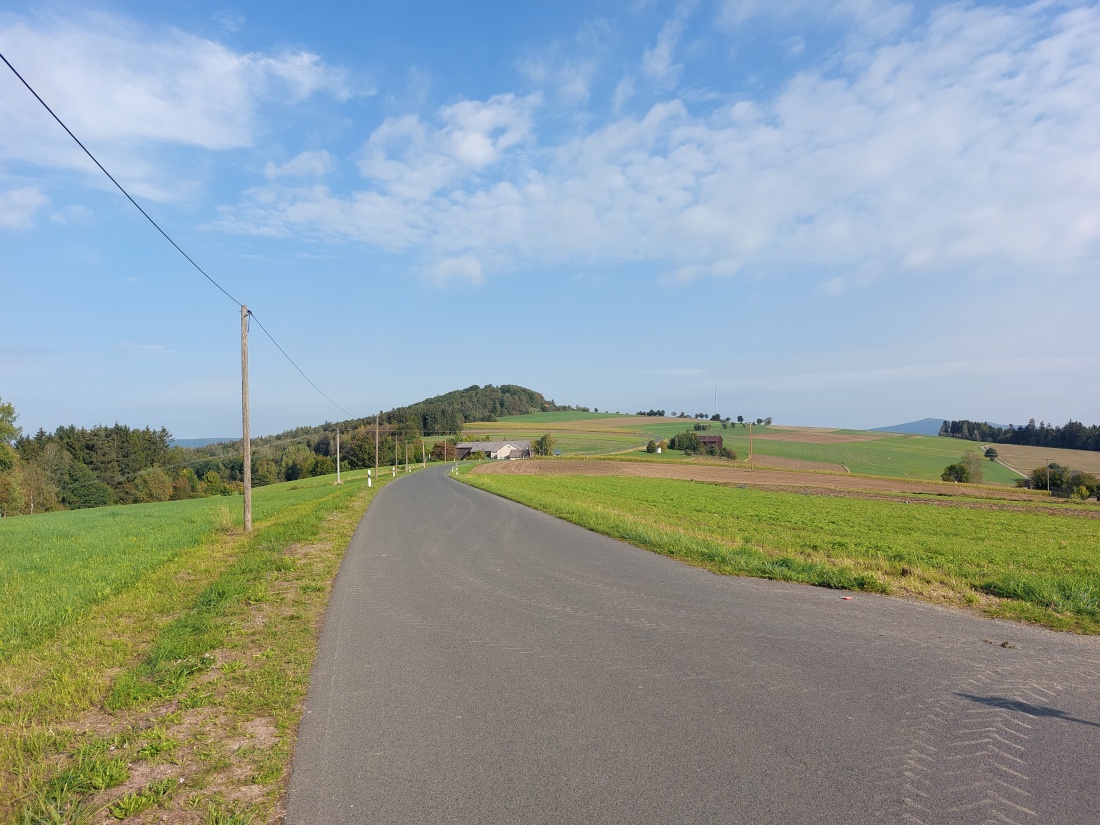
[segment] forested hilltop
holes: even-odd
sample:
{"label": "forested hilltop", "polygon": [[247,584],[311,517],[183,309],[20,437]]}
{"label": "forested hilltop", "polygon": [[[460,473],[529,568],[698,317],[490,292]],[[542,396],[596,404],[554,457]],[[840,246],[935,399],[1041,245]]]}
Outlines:
{"label": "forested hilltop", "polygon": [[1026,426],[1015,426],[999,427],[988,423],[966,420],[944,421],[938,435],[989,443],[998,443],[1080,450],[1100,451],[1100,426],[1087,426],[1071,420],[1061,427],[1051,425],[1031,419]]}
{"label": "forested hilltop", "polygon": [[[240,441],[193,448],[174,446],[168,429],[135,429],[119,424],[89,428],[61,427],[51,434],[41,429],[33,436],[23,436],[14,408],[0,399],[0,515],[32,514],[46,511],[235,494],[242,490],[243,464]],[[452,441],[466,422],[534,412],[576,409],[556,404],[539,393],[517,385],[473,386],[382,413],[379,419],[377,464],[386,466],[409,455],[410,460],[420,460],[422,448],[442,458],[444,441]],[[357,469],[375,466],[375,415],[346,421],[299,428],[252,440],[252,482],[256,486],[333,473],[336,468],[336,430],[341,431],[341,468]]]}

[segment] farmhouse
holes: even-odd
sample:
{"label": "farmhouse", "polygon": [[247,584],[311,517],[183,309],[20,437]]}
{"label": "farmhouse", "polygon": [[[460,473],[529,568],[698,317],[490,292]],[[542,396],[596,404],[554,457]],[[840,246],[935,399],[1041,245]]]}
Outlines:
{"label": "farmhouse", "polygon": [[456,456],[459,460],[464,459],[473,452],[482,452],[489,458],[498,460],[528,458],[532,455],[531,444],[529,440],[516,441],[463,442],[456,445]]}
{"label": "farmhouse", "polygon": [[705,449],[712,447],[716,450],[721,450],[723,446],[723,440],[721,435],[711,434],[701,434],[697,436],[700,444]]}

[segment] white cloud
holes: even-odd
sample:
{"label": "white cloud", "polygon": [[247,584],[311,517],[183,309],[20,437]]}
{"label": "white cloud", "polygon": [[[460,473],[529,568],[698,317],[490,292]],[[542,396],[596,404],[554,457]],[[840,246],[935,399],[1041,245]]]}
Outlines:
{"label": "white cloud", "polygon": [[767,0],[724,0],[718,5],[717,21],[720,27],[735,30],[761,18],[784,22],[814,20],[826,20],[843,21],[864,32],[883,36],[898,31],[912,15],[911,4],[889,0],[835,0],[825,3],[815,0],[784,0],[780,3]]}
{"label": "white cloud", "polygon": [[131,346],[132,350],[140,353],[154,355],[163,355],[174,354],[175,351],[159,344],[136,344]]}
{"label": "white cloud", "polygon": [[625,105],[634,95],[636,91],[635,82],[633,77],[628,75],[622,78],[617,85],[613,97],[612,110],[615,115],[620,115]]}
{"label": "white cloud", "polygon": [[413,200],[425,199],[456,179],[478,172],[500,160],[505,152],[524,143],[530,136],[533,109],[538,105],[538,98],[501,95],[486,101],[462,101],[439,110],[440,127],[425,123],[415,116],[388,118],[373,132],[364,149],[360,161],[360,170],[364,176],[380,185],[392,195]]}
{"label": "white cloud", "polygon": [[266,164],[264,170],[265,177],[272,179],[284,177],[302,178],[307,177],[322,177],[328,174],[334,168],[334,158],[325,150],[303,152],[283,164],[277,164],[271,161]]}
{"label": "white cloud", "polygon": [[[1087,276],[1100,247],[1100,7],[979,8],[954,4],[936,11],[922,27],[869,48],[853,48],[816,73],[805,69],[768,98],[690,107],[676,98],[655,105],[642,118],[620,117],[551,145],[536,141],[538,100],[510,95],[452,104],[431,121],[412,116],[389,118],[370,136],[359,165],[375,190],[342,197],[315,190],[256,191],[242,206],[226,212],[227,225],[248,231],[284,231],[291,225],[329,237],[345,237],[418,254],[426,271],[466,258],[480,264],[471,284],[502,270],[570,263],[595,264],[649,263],[672,282],[745,273],[761,277],[780,270],[790,278],[808,278],[826,292],[847,291],[886,278]],[[652,57],[654,69],[674,64]]]}
{"label": "white cloud", "polygon": [[23,187],[0,193],[0,227],[12,229],[29,229],[33,227],[35,214],[49,202],[49,198],[36,187]]}
{"label": "white cloud", "polygon": [[80,205],[71,205],[63,208],[54,213],[50,217],[51,221],[62,225],[83,224],[88,222],[92,219],[93,215],[92,211],[87,207]]}
{"label": "white cloud", "polygon": [[[172,197],[187,189],[187,183],[161,184],[151,180],[159,176],[160,164],[151,153],[158,146],[188,146],[217,152],[253,144],[260,102],[292,102],[322,91],[344,100],[350,93],[343,73],[324,64],[316,55],[298,51],[274,55],[236,53],[221,44],[175,30],[150,30],[115,15],[87,14],[75,19],[44,17],[32,21],[11,17],[0,19],[0,39],[11,62],[65,123],[103,161],[122,160],[107,167],[125,171],[123,185],[146,182],[150,197]],[[6,104],[0,111],[0,162],[23,161],[100,173],[14,76],[6,72],[0,86]]]}
{"label": "white cloud", "polygon": [[475,258],[468,256],[441,260],[426,272],[427,280],[438,286],[463,285],[481,285],[484,281],[482,263]]}
{"label": "white cloud", "polygon": [[641,66],[643,73],[659,84],[665,86],[673,86],[677,81],[682,71],[682,65],[673,62],[673,52],[683,32],[684,24],[681,18],[673,18],[665,23],[658,36],[657,43],[651,48],[645,51]]}

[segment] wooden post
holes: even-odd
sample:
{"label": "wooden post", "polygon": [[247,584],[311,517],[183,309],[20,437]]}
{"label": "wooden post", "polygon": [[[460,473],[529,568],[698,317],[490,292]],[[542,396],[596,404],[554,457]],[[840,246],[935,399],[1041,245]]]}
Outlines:
{"label": "wooden post", "polygon": [[246,533],[252,530],[251,452],[250,445],[250,424],[248,370],[248,306],[241,304],[241,353],[242,375],[242,416],[243,488],[243,529]]}
{"label": "wooden post", "polygon": [[749,466],[750,470],[753,469],[753,463],[752,440],[752,423],[751,420],[748,424],[749,430]]}
{"label": "wooden post", "polygon": [[340,432],[337,426],[336,433],[336,484],[338,485],[342,483],[341,479],[340,460]]}

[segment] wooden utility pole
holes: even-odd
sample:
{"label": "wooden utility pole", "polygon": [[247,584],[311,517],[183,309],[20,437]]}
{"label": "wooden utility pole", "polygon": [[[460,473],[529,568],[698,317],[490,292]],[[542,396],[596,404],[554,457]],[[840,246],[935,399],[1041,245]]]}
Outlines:
{"label": "wooden utility pole", "polygon": [[376,479],[378,478],[379,462],[379,423],[381,412],[380,410],[376,417],[375,438],[375,472],[374,474]]}
{"label": "wooden utility pole", "polygon": [[752,440],[752,423],[751,420],[748,424],[749,432],[749,466],[750,470],[753,469],[753,463]]}
{"label": "wooden utility pole", "polygon": [[250,445],[250,421],[248,375],[248,319],[249,313],[246,305],[241,304],[241,353],[242,375],[242,420],[243,426],[242,441],[243,463],[243,529],[246,533],[252,530],[251,452]]}
{"label": "wooden utility pole", "polygon": [[338,485],[342,483],[341,479],[340,460],[340,432],[337,426],[336,433],[336,484]]}

